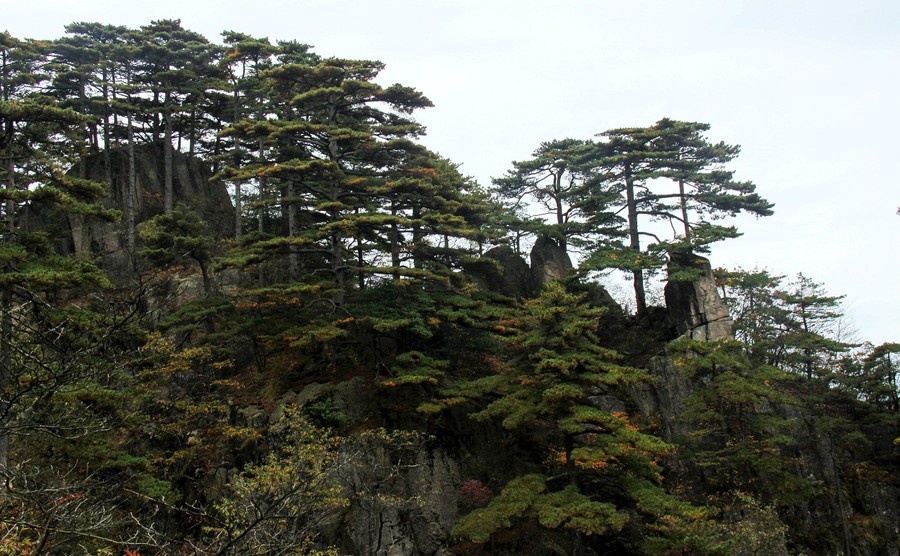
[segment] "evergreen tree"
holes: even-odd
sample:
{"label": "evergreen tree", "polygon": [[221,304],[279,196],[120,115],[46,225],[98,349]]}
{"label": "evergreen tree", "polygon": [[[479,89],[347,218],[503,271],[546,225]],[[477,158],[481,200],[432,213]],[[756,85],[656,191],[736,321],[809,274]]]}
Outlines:
{"label": "evergreen tree", "polygon": [[[597,334],[599,320],[606,309],[587,306],[582,298],[568,293],[557,282],[546,287],[539,297],[525,303],[521,317],[501,324],[509,350],[508,363],[496,374],[448,387],[443,404],[457,405],[467,400],[486,399],[484,407],[470,416],[477,421],[497,421],[504,428],[529,437],[543,460],[542,472],[523,475],[508,482],[501,493],[486,506],[462,518],[454,532],[479,542],[486,542],[497,530],[531,518],[547,529],[562,529],[605,540],[609,547],[617,545],[613,540],[626,526],[642,530],[647,545],[678,543],[676,531],[684,532],[693,522],[705,519],[705,512],[664,492],[657,460],[672,449],[658,438],[640,431],[625,412],[604,410],[590,402],[598,394],[624,394],[625,389],[648,380],[646,372],[617,364],[618,354],[600,346]],[[441,406],[426,406],[429,411]]]}
{"label": "evergreen tree", "polygon": [[[710,128],[709,124],[675,121],[665,118],[653,126],[659,135],[659,149],[666,153],[660,175],[677,185],[677,192],[659,192],[644,196],[642,200],[653,212],[647,215],[670,222],[679,222],[683,230],[669,247],[691,251],[708,252],[708,244],[739,235],[734,228],[716,224],[711,221],[745,212],[759,216],[772,215],[772,205],[755,193],[755,185],[749,182],[738,182],[733,179],[734,172],[724,166],[738,156],[741,147],[720,142],[712,145],[704,135]],[[696,222],[690,217],[691,212],[698,218]]]}
{"label": "evergreen tree", "polygon": [[172,158],[175,147],[173,139],[175,120],[178,114],[196,107],[197,99],[203,96],[207,85],[215,72],[213,62],[213,47],[203,35],[182,28],[179,20],[159,20],[141,28],[136,37],[141,45],[138,79],[153,95],[151,107],[157,119],[154,126],[154,139],[158,141],[161,135],[164,157],[164,205],[166,213],[174,209],[173,177]]}
{"label": "evergreen tree", "polygon": [[554,239],[564,251],[568,250],[569,243],[573,241],[584,246],[586,236],[614,233],[616,218],[605,205],[613,198],[602,199],[595,191],[589,202],[585,197],[585,182],[588,176],[582,160],[592,145],[589,141],[566,139],[542,143],[532,154],[534,159],[513,163],[513,169],[508,171],[504,177],[493,180],[499,195],[511,201],[514,207],[520,208],[526,205],[526,200],[534,201],[541,206],[540,220],[549,220],[538,227],[537,233]]}
{"label": "evergreen tree", "polygon": [[0,415],[6,416],[0,424],[0,466],[6,466],[8,432],[5,426],[19,408],[9,394],[15,390],[20,376],[29,371],[17,367],[13,354],[17,348],[14,309],[19,301],[34,302],[47,292],[104,283],[105,279],[92,264],[55,254],[49,231],[33,229],[29,222],[29,213],[42,211],[60,218],[75,214],[112,218],[114,214],[96,203],[106,193],[101,184],[65,175],[61,168],[66,161],[66,150],[71,143],[77,143],[80,132],[87,119],[70,109],[62,108],[51,98],[43,94],[38,86],[45,77],[35,69],[42,57],[35,43],[15,39],[4,33],[0,38],[0,175],[4,225],[0,231],[0,390]]}
{"label": "evergreen tree", "polygon": [[68,90],[70,98],[74,94],[80,106],[79,111],[98,117],[102,127],[101,133],[97,133],[96,124],[92,124],[92,145],[95,151],[99,141],[104,154],[104,175],[106,183],[111,183],[110,149],[117,144],[124,134],[118,127],[116,104],[120,85],[120,64],[114,51],[122,47],[128,30],[123,26],[106,25],[98,23],[80,22],[65,26],[68,36],[55,41],[51,47],[56,64],[61,64],[62,69],[55,72],[55,85],[64,95]]}
{"label": "evergreen tree", "polygon": [[842,354],[853,345],[840,339],[840,323],[842,316],[839,297],[826,295],[821,285],[800,274],[789,284],[784,276],[773,275],[766,271],[747,272],[717,270],[717,276],[725,293],[724,298],[731,308],[735,324],[735,337],[747,345],[752,360],[757,363],[771,365],[803,375],[809,379],[820,378],[828,380]]}
{"label": "evergreen tree", "polygon": [[291,277],[296,278],[297,257],[303,254],[324,257],[328,266],[317,270],[328,273],[336,299],[341,301],[354,273],[372,273],[370,260],[353,263],[353,247],[367,251],[373,238],[367,236],[376,223],[387,224],[393,218],[376,187],[382,187],[410,158],[425,151],[410,140],[421,134],[421,127],[405,115],[420,107],[430,106],[430,102],[415,90],[398,85],[383,89],[372,81],[384,66],[377,62],[329,59],[315,66],[296,64],[280,65],[265,73],[272,81],[273,94],[286,103],[284,119],[242,123],[234,132],[265,138],[273,143],[278,153],[263,165],[250,165],[234,174],[236,178],[264,177],[282,182],[284,189],[282,200],[287,214],[287,241],[277,241],[291,257]]}
{"label": "evergreen tree", "polygon": [[[711,242],[738,235],[735,229],[711,224],[702,218],[695,223],[688,218],[689,209],[714,219],[745,211],[759,215],[771,214],[771,205],[753,192],[755,187],[747,182],[733,182],[731,172],[719,169],[719,165],[732,159],[738,152],[738,147],[722,144],[710,145],[702,135],[709,125],[663,119],[651,127],[614,129],[600,134],[604,139],[596,144],[593,153],[585,163],[591,167],[588,200],[599,194],[602,206],[606,207],[611,193],[622,199],[616,204],[627,214],[627,245],[618,242],[599,246],[585,264],[592,268],[618,268],[632,272],[635,292],[637,315],[642,318],[646,313],[646,301],[644,271],[664,265],[663,256],[667,250],[703,250]],[[664,240],[646,224],[646,219],[664,221],[672,225],[674,240]],[[661,178],[670,178],[677,186],[677,190],[670,192],[661,190],[661,184],[670,182]],[[646,247],[642,245],[641,237],[649,237],[655,242]],[[683,232],[680,237],[673,222],[680,222]]]}
{"label": "evergreen tree", "polygon": [[[51,92],[60,100],[60,106],[68,108],[85,115],[100,115],[103,111],[102,98],[97,99],[99,92],[95,87],[95,77],[101,64],[101,54],[92,43],[81,37],[66,37],[54,41],[48,48],[49,59],[44,67],[52,77]],[[91,148],[91,152],[100,152],[101,139],[96,120],[90,121],[86,127],[89,136],[85,142]],[[104,142],[108,138],[103,136]]]}
{"label": "evergreen tree", "polygon": [[[235,125],[246,117],[251,117],[260,122],[264,116],[263,96],[265,92],[265,82],[260,75],[261,71],[271,67],[273,55],[278,51],[266,38],[258,39],[242,33],[226,31],[223,36],[226,47],[226,52],[221,63],[227,67],[230,78],[232,97],[231,102],[232,106],[231,123]],[[264,141],[262,137],[257,138],[256,143],[245,147],[241,143],[239,134],[232,134],[233,143],[230,164],[233,168],[239,168],[251,160],[250,150],[255,148],[257,161],[264,160]],[[235,208],[235,238],[239,241],[242,231],[242,203],[241,180],[236,180],[234,202]],[[261,210],[258,218],[263,219]]]}
{"label": "evergreen tree", "polygon": [[796,278],[788,290],[777,292],[778,298],[788,311],[791,317],[784,340],[788,349],[783,364],[795,372],[805,375],[807,379],[820,378],[829,378],[831,368],[840,355],[850,349],[850,344],[841,341],[838,335],[840,331],[831,329],[842,315],[840,308],[840,302],[843,297],[827,296],[821,284],[817,284],[801,273]]}
{"label": "evergreen tree", "polygon": [[840,387],[848,389],[861,399],[883,411],[900,418],[900,344],[889,342],[877,346],[865,345],[860,354],[842,365],[837,380]]}
{"label": "evergreen tree", "polygon": [[816,493],[818,486],[802,476],[792,456],[796,441],[792,434],[797,423],[778,415],[772,405],[800,404],[798,400],[788,393],[793,376],[772,366],[754,363],[747,358],[740,342],[729,340],[710,342],[683,339],[672,343],[669,347],[684,377],[705,384],[686,400],[684,418],[692,425],[691,432],[678,442],[691,454],[686,460],[696,465],[709,492],[722,494],[745,491],[752,485],[754,494],[766,501],[786,505],[802,501]]}
{"label": "evergreen tree", "polygon": [[195,260],[201,272],[205,295],[210,295],[212,287],[210,272],[211,250],[214,244],[212,237],[207,234],[207,225],[200,218],[195,211],[183,203],[179,203],[171,212],[162,214],[144,222],[139,227],[139,233],[144,245],[141,255],[157,265],[170,265],[186,257]]}

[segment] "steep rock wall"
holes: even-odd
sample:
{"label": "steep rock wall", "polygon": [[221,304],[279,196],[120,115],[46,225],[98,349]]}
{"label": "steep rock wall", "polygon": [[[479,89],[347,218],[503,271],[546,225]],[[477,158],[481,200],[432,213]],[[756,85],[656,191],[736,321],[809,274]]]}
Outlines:
{"label": "steep rock wall", "polygon": [[689,281],[681,281],[671,280],[667,282],[664,292],[669,319],[677,335],[686,335],[692,339],[710,341],[732,337],[733,322],[727,307],[719,294],[709,261],[702,257],[692,254],[670,253],[670,275],[677,271],[687,271],[695,277]]}
{"label": "steep rock wall", "polygon": [[[56,246],[60,252],[82,254],[93,257],[114,279],[127,271],[131,254],[127,252],[127,228],[126,215],[129,177],[129,157],[126,149],[121,148],[110,151],[111,184],[104,205],[122,212],[123,217],[118,222],[110,223],[87,219],[80,215],[72,215],[65,218],[65,222],[54,222],[57,226],[61,225],[68,229],[65,239]],[[209,226],[211,234],[216,237],[225,237],[233,233],[233,207],[225,183],[218,181],[210,181],[211,173],[205,164],[176,151],[173,157],[173,191],[175,204],[184,203],[194,209]],[[135,191],[133,202],[136,224],[164,212],[164,160],[162,143],[135,147]],[[87,157],[72,169],[70,173],[101,182],[106,180],[103,153]],[[38,225],[47,224],[58,216],[47,214],[38,216]]]}

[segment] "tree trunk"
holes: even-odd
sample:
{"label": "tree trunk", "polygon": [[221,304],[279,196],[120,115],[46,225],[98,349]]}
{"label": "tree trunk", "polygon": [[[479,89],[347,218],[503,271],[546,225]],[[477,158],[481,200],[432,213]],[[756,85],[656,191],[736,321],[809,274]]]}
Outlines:
{"label": "tree trunk", "polygon": [[127,123],[128,145],[127,149],[128,159],[128,177],[125,203],[126,213],[126,229],[127,245],[129,254],[133,256],[135,252],[136,224],[135,212],[136,190],[136,182],[135,159],[133,125],[133,117],[130,110],[127,117]]}
{"label": "tree trunk", "polygon": [[12,286],[7,285],[3,289],[0,301],[0,392],[4,397],[0,402],[0,472],[8,466],[9,444],[9,437],[5,427],[9,417],[9,402],[5,400],[7,390],[12,382],[10,345],[12,340],[12,303],[13,297]]}
{"label": "tree trunk", "polygon": [[686,241],[690,242],[691,234],[689,224],[685,192],[683,178],[679,182],[680,206],[684,228],[684,236]]}
{"label": "tree trunk", "polygon": [[[153,110],[153,137],[154,141],[159,142],[161,135],[161,119],[160,121],[161,113],[159,110]],[[159,92],[154,90],[153,97],[153,101],[152,106],[159,106]]]}
{"label": "tree trunk", "polygon": [[191,108],[190,125],[190,130],[188,139],[189,141],[188,153],[189,157],[193,157],[195,152],[196,119],[196,108]]}
{"label": "tree trunk", "polygon": [[[242,234],[242,194],[240,181],[235,181],[235,239],[239,241]],[[236,133],[233,137],[233,162],[235,169],[240,168],[240,156],[239,152],[240,146],[240,142]],[[233,97],[233,115],[232,122],[236,125],[239,118],[239,95],[236,86]],[[291,183],[289,186],[289,194],[293,195],[290,191],[294,188]]]}
{"label": "tree trunk", "polygon": [[[257,214],[257,230],[262,235],[265,231],[265,226],[267,207],[266,209],[268,186],[267,177],[264,175],[259,177],[258,205]],[[264,143],[261,137],[258,144],[258,162],[262,165],[265,158]],[[258,265],[258,280],[260,285],[265,284],[265,274],[263,269],[263,265]]]}
{"label": "tree trunk", "polygon": [[203,287],[205,297],[209,297],[211,295],[212,287],[211,279],[209,273],[208,262],[206,258],[207,257],[199,256],[195,258],[201,271]]}
{"label": "tree trunk", "polygon": [[[258,230],[261,234],[265,232],[265,220],[266,210],[265,206],[267,193],[267,177],[264,175],[259,177],[258,208]],[[258,144],[258,161],[261,166],[264,162],[265,158],[264,143],[262,138],[260,138]]]}
{"label": "tree trunk", "polygon": [[[342,233],[336,228],[331,234],[330,242],[331,244],[331,267],[334,284],[338,292],[334,301],[339,305],[343,304],[344,298],[344,292],[346,284],[345,279],[344,248]],[[335,202],[339,200],[339,191],[340,185],[338,180],[332,180],[331,184],[330,201]],[[331,208],[329,211],[330,222],[335,223],[340,219],[340,214],[337,208]]]}
{"label": "tree trunk", "polygon": [[[0,402],[0,469],[6,469],[8,462],[9,438],[5,426],[9,418],[9,402],[4,399],[7,390],[12,381],[11,362],[13,290],[11,285],[5,285],[0,296],[0,340],[0,394],[3,398]],[[15,229],[15,205],[12,199],[8,199],[6,205],[6,217],[4,242],[11,242]],[[11,155],[8,162],[8,176],[7,189],[12,193],[16,187],[14,175],[15,167]],[[12,269],[7,266],[2,272],[12,272]]]}
{"label": "tree trunk", "polygon": [[167,91],[165,100],[164,121],[164,210],[167,213],[172,211],[174,207],[173,163],[172,126],[171,117],[170,96]]}
{"label": "tree trunk", "polygon": [[242,231],[242,211],[241,196],[242,198],[241,184],[239,181],[235,181],[234,210],[235,240],[238,241],[241,239]]}
{"label": "tree trunk", "polygon": [[[624,171],[628,216],[630,247],[635,253],[640,253],[640,240],[638,228],[638,219],[633,180],[630,165],[626,164]],[[636,316],[640,319],[645,318],[647,311],[643,272],[643,268],[637,268],[632,270],[636,304]]]}
{"label": "tree trunk", "polygon": [[566,233],[564,229],[565,217],[561,196],[563,170],[553,174],[553,186],[555,206],[557,224],[559,227],[557,240],[560,247],[564,253],[567,253],[567,240]]}
{"label": "tree trunk", "polygon": [[[335,297],[334,302],[339,305],[343,304],[346,284],[343,237],[338,227],[331,235],[331,264],[334,283],[338,292]],[[336,204],[340,199],[340,180],[332,179],[330,184],[329,201]],[[337,142],[332,138],[328,145],[329,159],[337,163],[340,157]],[[341,215],[336,207],[329,210],[330,223],[337,223]],[[330,106],[329,119],[332,123],[336,122],[336,107]]]}
{"label": "tree trunk", "polygon": [[103,79],[104,83],[103,88],[104,110],[103,125],[103,143],[104,165],[104,176],[107,184],[112,184],[112,175],[110,151],[110,128],[109,105],[109,88],[106,84],[108,78],[106,69],[104,67],[103,74]]}
{"label": "tree trunk", "polygon": [[288,183],[287,197],[288,227],[288,235],[291,240],[289,247],[289,269],[291,281],[296,281],[299,277],[299,257],[297,251],[297,246],[292,242],[297,238],[299,226],[295,199],[296,191],[295,181],[291,180]]}
{"label": "tree trunk", "polygon": [[413,223],[414,221],[412,232],[413,266],[414,268],[419,269],[423,268],[424,259],[422,254],[425,238],[420,226],[419,227],[418,222],[421,217],[421,208],[418,206],[413,206]]}
{"label": "tree trunk", "polygon": [[363,243],[360,237],[357,241],[357,285],[360,290],[365,289],[365,273],[363,272],[364,262],[365,261]]}
{"label": "tree trunk", "polygon": [[[399,268],[401,264],[400,256],[401,248],[401,238],[396,220],[390,224],[390,244],[392,271],[392,276],[394,280],[400,280],[400,273]],[[397,211],[396,206],[392,201],[391,208],[391,212],[392,216],[397,217]]]}

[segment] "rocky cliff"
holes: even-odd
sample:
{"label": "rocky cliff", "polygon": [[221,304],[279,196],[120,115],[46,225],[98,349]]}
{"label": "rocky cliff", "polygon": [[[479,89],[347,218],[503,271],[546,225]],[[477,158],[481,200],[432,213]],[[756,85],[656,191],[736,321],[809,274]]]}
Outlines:
{"label": "rocky cliff", "polygon": [[[70,215],[63,224],[68,230],[65,240],[57,245],[59,252],[84,254],[93,257],[114,279],[121,276],[130,266],[131,254],[127,251],[126,219],[129,176],[129,157],[126,148],[111,149],[109,160],[111,181],[108,196],[102,203],[121,212],[124,216],[117,223],[110,223],[87,219],[80,215]],[[208,225],[213,236],[222,238],[233,234],[233,207],[226,186],[223,182],[210,180],[211,172],[205,164],[177,151],[173,155],[173,191],[175,204],[183,203],[193,208]],[[161,143],[135,147],[135,189],[133,203],[136,224],[163,212],[164,186],[164,157]],[[100,182],[106,182],[105,156],[101,153],[86,158],[70,172]],[[51,219],[53,215],[37,215],[37,225],[41,226],[41,221]]]}

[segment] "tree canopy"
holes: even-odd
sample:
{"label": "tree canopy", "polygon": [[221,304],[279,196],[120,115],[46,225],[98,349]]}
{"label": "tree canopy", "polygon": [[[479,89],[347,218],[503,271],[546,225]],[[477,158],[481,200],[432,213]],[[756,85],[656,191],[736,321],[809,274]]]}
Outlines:
{"label": "tree canopy", "polygon": [[[486,188],[462,172],[463,165],[429,149],[418,115],[433,103],[413,86],[383,83],[382,61],[321,56],[308,45],[225,30],[218,45],[174,20],[158,20],[138,28],[77,21],[56,40],[22,40],[0,33],[0,554],[432,554],[630,554],[881,553],[898,540],[891,512],[896,498],[900,346],[859,342],[847,333],[841,299],[802,273],[788,279],[771,271],[679,269],[716,242],[741,235],[727,218],[773,213],[752,182],[737,179],[738,145],[712,141],[710,124],[662,119],[649,126],[612,128],[593,137],[544,140]],[[637,314],[624,312],[593,278],[612,270],[631,274]],[[688,298],[657,309],[646,293],[646,280],[668,263],[668,279]],[[728,321],[723,300],[732,316],[717,337],[682,335],[686,311],[702,325],[709,303]],[[535,243],[532,269],[520,256],[531,238]]]}

